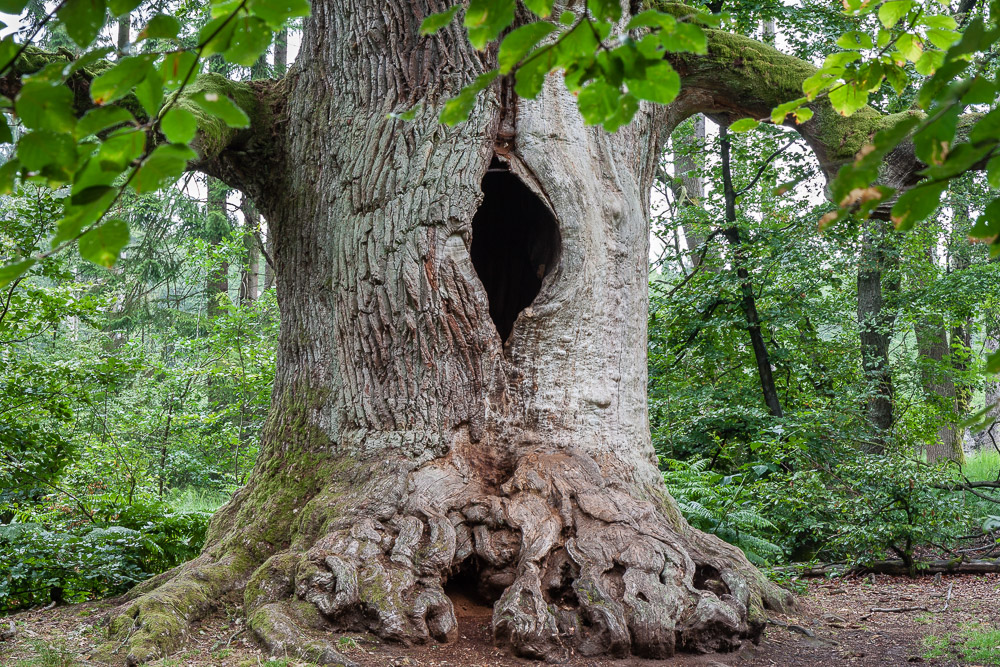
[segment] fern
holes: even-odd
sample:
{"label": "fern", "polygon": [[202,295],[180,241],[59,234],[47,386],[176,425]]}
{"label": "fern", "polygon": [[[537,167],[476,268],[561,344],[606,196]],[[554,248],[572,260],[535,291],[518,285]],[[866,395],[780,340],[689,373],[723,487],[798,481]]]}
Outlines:
{"label": "fern", "polygon": [[709,459],[701,459],[689,463],[675,460],[663,460],[668,469],[664,474],[664,480],[685,519],[694,527],[713,534],[742,549],[752,563],[763,566],[784,558],[783,548],[768,538],[778,532],[775,525],[752,504],[752,484],[756,479],[756,473],[725,475],[709,470]]}

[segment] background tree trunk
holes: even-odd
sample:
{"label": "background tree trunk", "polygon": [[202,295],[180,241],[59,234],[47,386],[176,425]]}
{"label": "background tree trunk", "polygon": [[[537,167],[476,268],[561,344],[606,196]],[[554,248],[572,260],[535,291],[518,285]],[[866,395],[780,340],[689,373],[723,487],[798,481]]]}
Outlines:
{"label": "background tree trunk", "polygon": [[[206,233],[210,245],[216,250],[225,237],[229,227],[229,220],[226,208],[226,199],[229,189],[222,183],[209,177],[206,184],[207,189],[206,222],[207,226]],[[223,258],[217,265],[209,270],[206,279],[206,311],[209,318],[217,317],[221,311],[220,299],[228,297],[229,283],[229,262]]]}
{"label": "background tree trunk", "polygon": [[[458,621],[444,586],[459,580],[492,605],[494,638],[520,655],[558,659],[574,652],[589,655],[666,657],[677,651],[729,650],[763,631],[765,604],[785,609],[792,599],[752,567],[738,549],[688,526],[665,490],[649,436],[646,397],[648,195],[659,148],[657,109],[643,109],[634,124],[612,135],[583,125],[573,97],[554,75],[536,100],[518,100],[502,83],[478,100],[468,122],[449,128],[438,123],[436,104],[492,65],[454,25],[431,37],[416,37],[422,14],[413,2],[314,2],[294,69],[286,80],[281,160],[270,170],[274,180],[251,192],[272,229],[281,325],[272,408],[252,478],[214,518],[203,556],[121,612],[111,629],[129,640],[133,661],[157,655],[225,590],[243,586],[250,627],[269,649],[317,661],[337,659],[334,644],[308,636],[308,627],[366,630],[388,639],[419,642],[454,638]],[[491,301],[527,304],[512,323],[491,320]],[[501,243],[477,247],[499,224],[518,230]],[[412,123],[386,117],[420,100],[425,106]],[[165,599],[191,610],[181,622],[162,612]]]}
{"label": "background tree trunk", "polygon": [[764,400],[771,415],[782,418],[783,414],[773,377],[770,359],[763,336],[754,293],[749,273],[744,263],[741,235],[738,225],[735,205],[736,198],[730,166],[730,142],[727,127],[720,127],[721,159],[724,189],[726,228],[723,235],[734,248],[734,264],[740,284],[741,294],[741,305],[747,325],[747,329],[755,359]]}
{"label": "background tree trunk", "polygon": [[677,203],[678,215],[683,222],[682,227],[687,247],[691,254],[692,268],[696,268],[702,263],[702,256],[697,250],[706,242],[707,234],[697,225],[692,209],[700,209],[704,194],[702,178],[697,172],[698,166],[690,152],[694,148],[703,146],[706,134],[705,117],[697,113],[692,120],[692,134],[688,136],[675,133],[674,169],[676,178],[679,179],[679,187],[674,187],[674,193]]}
{"label": "background tree trunk", "polygon": [[871,220],[866,224],[862,238],[862,247],[857,279],[859,336],[861,347],[862,368],[871,388],[872,393],[866,408],[869,422],[876,432],[876,439],[884,444],[867,445],[866,449],[871,453],[881,453],[894,423],[893,408],[894,397],[889,356],[889,350],[895,319],[895,311],[886,304],[884,289],[890,292],[898,291],[898,280],[897,271],[899,260],[898,250],[889,239],[888,222],[880,220]]}

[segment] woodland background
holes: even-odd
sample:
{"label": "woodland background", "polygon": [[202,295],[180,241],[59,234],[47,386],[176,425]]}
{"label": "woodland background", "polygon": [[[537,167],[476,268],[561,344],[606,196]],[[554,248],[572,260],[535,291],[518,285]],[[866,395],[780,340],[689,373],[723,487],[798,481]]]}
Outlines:
{"label": "woodland background", "polygon": [[[1000,428],[966,429],[966,420],[997,402],[1000,387],[983,367],[1000,338],[1000,265],[990,259],[987,245],[969,243],[969,229],[990,195],[983,175],[971,173],[953,181],[938,212],[911,232],[895,234],[880,262],[887,305],[879,322],[859,324],[858,277],[870,262],[859,226],[844,222],[819,233],[816,222],[833,208],[823,197],[823,178],[809,151],[773,127],[731,136],[699,117],[676,132],[657,179],[650,268],[649,410],[652,435],[667,484],[690,523],[739,546],[781,582],[797,571],[788,564],[841,563],[849,567],[895,558],[915,572],[928,560],[991,557],[999,550]],[[113,270],[83,260],[73,245],[0,291],[0,612],[110,596],[198,554],[210,515],[245,481],[253,466],[272,386],[278,314],[266,223],[240,195],[203,176],[189,175],[175,187],[154,194],[125,193],[116,212],[131,228],[131,239]],[[851,22],[823,0],[790,7],[774,2],[745,2],[731,8],[734,30],[775,42],[786,52],[820,63]],[[68,192],[26,183],[0,201],[0,256],[11,258],[52,234]],[[895,397],[890,430],[871,425],[866,405],[878,391],[878,378],[865,371],[859,332],[863,324],[891,332],[890,367]],[[296,38],[293,27],[254,66],[242,68],[211,60],[209,67],[238,81],[283,73]],[[908,109],[917,91],[913,84],[898,93],[886,87],[868,101],[884,113]],[[191,39],[207,18],[197,3],[170,4]],[[47,49],[76,49],[58,24],[35,41]],[[131,22],[124,21],[116,37],[128,44]],[[725,192],[733,193],[733,210],[727,212]]]}

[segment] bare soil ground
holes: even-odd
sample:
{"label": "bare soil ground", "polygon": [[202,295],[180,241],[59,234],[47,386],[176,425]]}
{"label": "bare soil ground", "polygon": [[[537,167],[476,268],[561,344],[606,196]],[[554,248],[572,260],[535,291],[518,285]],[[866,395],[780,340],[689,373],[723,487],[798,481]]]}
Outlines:
{"label": "bare soil ground", "polygon": [[[983,665],[1000,665],[1000,574],[916,578],[871,575],[867,577],[810,581],[795,615],[773,617],[759,646],[747,645],[736,653],[699,656],[684,655],[665,661],[632,659],[620,661],[575,657],[565,664],[575,667],[614,666],[658,667],[662,665],[749,666],[791,665],[808,666]],[[15,623],[16,637],[0,642],[0,664],[4,667],[64,667],[97,664],[89,655],[106,637],[102,619],[112,607],[111,600],[22,613],[0,621],[0,629]],[[352,634],[338,640],[342,652],[363,667],[521,667],[538,663],[511,657],[491,644],[489,630],[490,610],[458,592],[452,596],[460,623],[460,638],[454,643],[406,647],[382,642],[368,636]],[[198,625],[184,649],[157,663],[160,667],[205,666],[246,667],[270,663],[242,624],[238,602],[234,600]],[[927,610],[870,612],[872,608],[922,607]],[[282,658],[269,664],[290,667],[307,664]],[[969,637],[975,638],[986,646],[973,647]]]}

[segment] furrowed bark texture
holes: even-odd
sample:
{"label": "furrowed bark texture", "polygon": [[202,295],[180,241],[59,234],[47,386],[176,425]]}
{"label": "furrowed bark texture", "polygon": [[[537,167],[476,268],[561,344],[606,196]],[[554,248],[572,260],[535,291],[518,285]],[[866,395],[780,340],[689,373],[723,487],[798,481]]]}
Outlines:
{"label": "furrowed bark texture", "polygon": [[[468,122],[449,128],[438,123],[436,105],[493,64],[453,26],[432,37],[416,36],[423,15],[414,2],[314,1],[297,62],[282,84],[276,165],[267,188],[248,185],[274,237],[281,329],[273,403],[257,466],[249,482],[215,518],[201,559],[141,589],[111,625],[128,644],[129,660],[138,663],[171,650],[213,597],[242,587],[251,629],[270,650],[325,663],[350,662],[336,653],[335,632],[361,630],[402,642],[447,641],[457,633],[457,619],[444,585],[460,579],[492,606],[495,639],[520,655],[553,659],[575,654],[664,657],[680,651],[732,650],[764,628],[763,607],[786,608],[791,596],[767,582],[738,549],[688,527],[664,488],[649,437],[646,407],[647,230],[649,193],[665,112],[645,108],[633,125],[613,135],[585,126],[559,76],[551,76],[538,100],[517,100],[501,84],[480,98]],[[500,246],[525,254],[535,278],[514,277],[507,290],[542,283],[503,341],[490,315],[490,297],[472,261],[472,244],[488,223],[510,229]],[[412,123],[386,117],[420,100],[425,108]],[[489,247],[478,253],[512,272],[522,266]],[[233,184],[247,171],[237,158],[221,156]],[[554,222],[557,234],[534,234],[545,216]]]}

